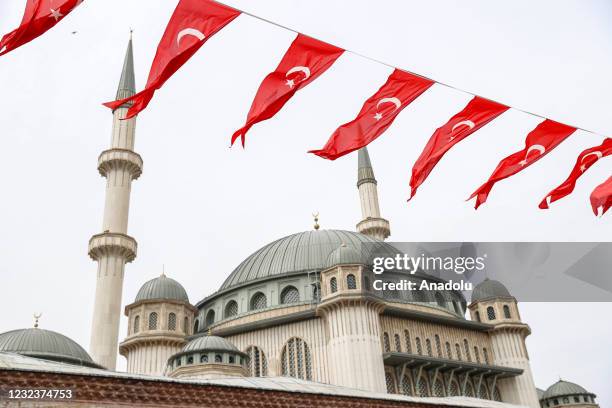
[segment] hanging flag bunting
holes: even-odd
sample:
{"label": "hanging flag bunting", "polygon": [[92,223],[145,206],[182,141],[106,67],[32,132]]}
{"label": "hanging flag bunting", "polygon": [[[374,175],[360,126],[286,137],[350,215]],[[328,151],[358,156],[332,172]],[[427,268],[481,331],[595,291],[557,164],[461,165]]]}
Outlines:
{"label": "hanging flag bunting", "polygon": [[240,12],[216,2],[208,0],[180,0],[170,20],[159,44],[150,71],[146,86],[144,90],[130,97],[103,104],[113,110],[127,103],[132,104],[127,113],[125,119],[131,118],[144,110],[153,97],[156,90],[160,89],[167,80],[191,58],[206,41],[238,16]]}
{"label": "hanging flag bunting", "polygon": [[0,55],[3,55],[33,40],[43,34],[54,26],[78,6],[84,0],[66,0],[62,1],[54,0],[27,0],[24,14],[20,26],[11,32],[4,35],[0,41]]}
{"label": "hanging flag bunting", "polygon": [[401,111],[431,86],[434,82],[425,78],[408,73],[396,68],[381,88],[365,102],[355,119],[339,127],[331,136],[324,147],[319,150],[312,150],[308,152],[330,160],[333,160],[365,146],[380,136],[390,126]]}
{"label": "hanging flag bunting", "polygon": [[495,183],[511,176],[519,172],[534,163],[547,154],[568,137],[575,132],[576,128],[546,119],[527,135],[526,140],[525,148],[507,157],[500,162],[488,180],[471,195],[468,200],[477,197],[475,207],[476,209],[485,202],[489,194]]}
{"label": "hanging flag bunting", "polygon": [[590,200],[593,211],[596,216],[603,216],[608,209],[612,206],[612,176],[603,183],[597,186],[593,191],[590,196]]}
{"label": "hanging flag bunting", "polygon": [[415,195],[418,188],[426,179],[433,169],[446,153],[449,150],[456,144],[478,130],[497,117],[509,109],[510,107],[476,96],[464,107],[464,109],[455,115],[444,125],[438,128],[431,137],[421,154],[415,163],[412,170],[412,176],[410,182],[411,191],[409,200]]}
{"label": "hanging flag bunting", "polygon": [[294,95],[297,91],[308,85],[328,69],[342,54],[344,50],[299,33],[286,52],[276,70],[267,75],[262,82],[252,103],[245,125],[232,135],[231,144],[240,136],[243,147],[245,143],[245,136],[249,129],[255,124],[273,117]]}
{"label": "hanging flag bunting", "polygon": [[574,189],[578,178],[590,167],[601,158],[612,154],[612,138],[606,138],[601,145],[589,148],[580,153],[578,157],[575,165],[567,179],[561,184],[549,193],[539,204],[539,208],[544,209],[548,209],[550,204],[570,194]]}

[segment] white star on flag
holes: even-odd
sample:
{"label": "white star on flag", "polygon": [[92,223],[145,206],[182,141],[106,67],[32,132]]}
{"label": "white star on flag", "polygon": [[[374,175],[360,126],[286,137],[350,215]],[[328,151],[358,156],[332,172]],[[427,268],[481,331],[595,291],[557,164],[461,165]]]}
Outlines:
{"label": "white star on flag", "polygon": [[50,10],[51,14],[49,17],[54,17],[56,22],[59,21],[60,18],[63,17],[63,13],[62,15],[59,9],[55,9],[51,8]]}
{"label": "white star on flag", "polygon": [[374,119],[378,121],[379,120],[383,118],[381,117],[383,117],[381,113],[377,112],[374,116]]}
{"label": "white star on flag", "polygon": [[295,84],[293,80],[289,79],[286,81],[286,85],[290,87],[291,89],[293,88]]}

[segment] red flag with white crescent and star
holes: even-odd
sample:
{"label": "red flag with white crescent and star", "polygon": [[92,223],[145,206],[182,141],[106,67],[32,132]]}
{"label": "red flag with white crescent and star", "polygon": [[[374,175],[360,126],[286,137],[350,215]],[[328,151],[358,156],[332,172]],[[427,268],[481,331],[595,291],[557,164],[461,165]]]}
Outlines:
{"label": "red flag with white crescent and star", "polygon": [[507,157],[500,162],[488,180],[471,195],[467,200],[477,197],[475,205],[475,209],[485,202],[489,194],[495,183],[511,176],[519,172],[525,168],[536,162],[547,154],[573,133],[576,131],[576,128],[546,119],[527,135],[524,149],[513,154]]}
{"label": "red flag with white crescent and star", "polygon": [[612,154],[612,138],[606,138],[601,145],[589,148],[580,153],[574,167],[565,181],[546,195],[547,196],[539,203],[539,208],[544,209],[548,209],[550,204],[570,194],[574,189],[578,179],[583,173],[600,159]]}
{"label": "red flag with white crescent and star", "polygon": [[446,153],[449,150],[456,144],[478,130],[509,109],[509,107],[477,96],[475,96],[460,112],[456,114],[445,124],[437,129],[431,137],[413,167],[410,183],[411,190],[410,199],[415,195],[418,188],[426,179],[433,169]]}
{"label": "red flag with white crescent and star", "polygon": [[377,138],[389,128],[399,113],[407,106],[435,83],[428,79],[408,73],[399,69],[395,69],[386,82],[375,94],[368,98],[355,119],[340,126],[331,136],[323,148],[319,150],[312,150],[308,152],[330,160],[333,160],[365,146]]}
{"label": "red flag with white crescent and star", "polygon": [[603,216],[608,209],[612,206],[612,177],[609,177],[608,179],[594,189],[590,196],[590,200],[593,211],[596,216]]}
{"label": "red flag with white crescent and star", "polygon": [[3,36],[0,40],[0,55],[3,55],[33,40],[43,34],[54,26],[78,6],[84,0],[27,0],[24,14],[19,27]]}
{"label": "red flag with white crescent and star", "polygon": [[308,85],[328,69],[342,54],[345,50],[299,33],[286,52],[278,66],[274,71],[267,75],[260,85],[249,111],[245,125],[233,134],[231,140],[232,146],[239,136],[244,147],[245,141],[245,136],[249,129],[255,124],[271,118],[292,98],[297,91]]}
{"label": "red flag with white crescent and star", "polygon": [[233,20],[240,15],[239,11],[210,0],[180,0],[157,47],[157,51],[150,70],[146,86],[143,90],[130,97],[120,100],[105,103],[103,104],[113,110],[129,102],[133,104],[128,110],[125,119],[132,118],[146,108],[156,91],[195,54],[206,41]]}

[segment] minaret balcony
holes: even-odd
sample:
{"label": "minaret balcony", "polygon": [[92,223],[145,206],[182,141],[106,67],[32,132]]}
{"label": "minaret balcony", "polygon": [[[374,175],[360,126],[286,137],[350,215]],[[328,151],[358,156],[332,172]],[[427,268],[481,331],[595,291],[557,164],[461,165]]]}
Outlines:
{"label": "minaret balcony", "polygon": [[89,242],[88,249],[89,256],[94,260],[99,260],[102,256],[109,255],[116,255],[123,256],[126,262],[130,262],[135,259],[137,251],[137,243],[135,239],[125,234],[120,233],[104,232],[104,233],[93,235]]}
{"label": "minaret balcony", "polygon": [[376,236],[386,238],[390,235],[390,225],[387,220],[382,218],[378,218],[368,217],[357,224],[356,228],[360,233],[371,236]]}
{"label": "minaret balcony", "polygon": [[130,173],[133,180],[137,179],[142,173],[143,165],[143,160],[139,154],[127,149],[114,148],[112,149],[106,150],[101,153],[98,159],[98,171],[102,176],[106,177],[109,172],[114,169],[127,169]]}

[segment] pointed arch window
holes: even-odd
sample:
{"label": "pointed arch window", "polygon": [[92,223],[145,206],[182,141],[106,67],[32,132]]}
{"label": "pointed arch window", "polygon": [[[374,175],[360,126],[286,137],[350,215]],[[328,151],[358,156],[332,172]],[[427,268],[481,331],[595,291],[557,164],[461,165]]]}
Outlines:
{"label": "pointed arch window", "polygon": [[411,344],[410,335],[408,330],[404,330],[404,339],[406,348],[406,352],[411,354],[412,353],[412,349]]}
{"label": "pointed arch window", "polygon": [[466,384],[465,392],[465,396],[475,398],[474,391],[472,384],[468,381]]}
{"label": "pointed arch window", "polygon": [[294,337],[287,342],[283,348],[281,355],[281,361],[282,375],[305,380],[312,380],[312,361],[309,348],[306,342],[300,338]]}
{"label": "pointed arch window", "polygon": [[506,319],[510,319],[511,318],[511,314],[510,309],[508,305],[504,305],[503,308],[504,316]]}
{"label": "pointed arch window", "polygon": [[433,357],[432,345],[430,339],[426,339],[426,346],[427,354],[429,357]]}
{"label": "pointed arch window", "polygon": [[433,391],[433,396],[438,397],[443,397],[445,396],[444,391],[444,387],[442,382],[440,378],[439,378],[434,382]]}
{"label": "pointed arch window", "polygon": [[421,343],[421,339],[418,337],[416,337],[415,340],[417,352],[418,355],[423,355],[422,345]]}
{"label": "pointed arch window", "polygon": [[452,359],[452,351],[451,346],[449,342],[446,342],[445,345],[447,357],[448,359]]}
{"label": "pointed arch window", "polygon": [[251,306],[250,310],[258,310],[265,309],[267,306],[267,299],[266,295],[261,292],[256,292],[251,299],[250,306]]}
{"label": "pointed arch window", "polygon": [[356,289],[357,289],[356,280],[355,275],[351,274],[348,274],[346,280],[347,278],[347,287],[349,290]]}
{"label": "pointed arch window", "polygon": [[387,353],[391,351],[390,348],[390,341],[389,334],[386,332],[384,332],[383,335],[383,340],[384,352],[388,352]]}
{"label": "pointed arch window", "polygon": [[151,330],[156,330],[157,328],[158,318],[158,314],[155,312],[153,312],[149,314],[148,329]]}
{"label": "pointed arch window", "polygon": [[332,277],[330,280],[330,292],[333,293],[337,292],[337,281],[336,277]]}
{"label": "pointed arch window", "polygon": [[225,313],[224,318],[229,318],[237,315],[238,313],[238,304],[235,300],[231,300],[226,304],[225,309]]}
{"label": "pointed arch window", "polygon": [[428,383],[426,378],[427,377],[423,376],[419,379],[418,383],[417,392],[418,392],[418,396],[423,397],[430,397]]}
{"label": "pointed arch window", "polygon": [[486,348],[483,348],[483,355],[484,361],[486,365],[489,365],[489,361],[488,352]]}
{"label": "pointed arch window", "polygon": [[387,372],[385,374],[385,379],[386,383],[387,391],[390,394],[394,394],[396,393],[396,389],[394,379],[391,373]]}
{"label": "pointed arch window", "polygon": [[208,311],[206,315],[206,321],[205,319],[206,325],[206,327],[211,326],[215,321],[215,313],[212,309]]}
{"label": "pointed arch window", "polygon": [[395,334],[394,336],[395,350],[398,352],[402,352],[400,336],[399,334]]}
{"label": "pointed arch window", "polygon": [[476,361],[476,363],[480,364],[481,363],[480,358],[479,351],[477,347],[478,346],[474,346],[473,351],[474,349],[474,354]]}
{"label": "pointed arch window", "polygon": [[248,362],[248,368],[249,376],[256,377],[262,377],[267,376],[267,361],[266,357],[264,353],[259,347],[255,346],[249,346],[246,351],[246,353],[249,357]]}
{"label": "pointed arch window", "polygon": [[138,315],[136,315],[134,319],[133,326],[133,333],[138,333],[140,329],[140,316]]}
{"label": "pointed arch window", "polygon": [[495,320],[496,318],[496,314],[494,309],[492,306],[488,306],[490,307],[487,307],[487,314],[488,320]]}
{"label": "pointed arch window", "polygon": [[459,387],[458,383],[454,380],[453,380],[450,385],[449,392],[449,396],[460,396]]}
{"label": "pointed arch window", "polygon": [[437,357],[442,358],[443,356],[442,352],[441,341],[439,335],[436,334],[435,337],[435,342]]}
{"label": "pointed arch window", "polygon": [[464,349],[466,357],[468,362],[472,362],[472,360],[470,352],[469,345],[467,339],[464,339],[463,344],[464,342]]}
{"label": "pointed arch window", "polygon": [[457,357],[457,360],[461,361],[462,360],[461,351],[460,345],[457,342],[455,345],[455,349]]}
{"label": "pointed arch window", "polygon": [[281,295],[281,304],[287,304],[299,302],[299,293],[298,289],[293,286],[287,286],[282,290]]}
{"label": "pointed arch window", "polygon": [[412,396],[413,396],[412,382],[409,375],[408,374],[404,374],[404,375],[401,382],[401,391],[403,395]]}
{"label": "pointed arch window", "polygon": [[168,330],[173,331],[177,330],[176,329],[176,314],[174,313],[169,313],[168,318]]}

